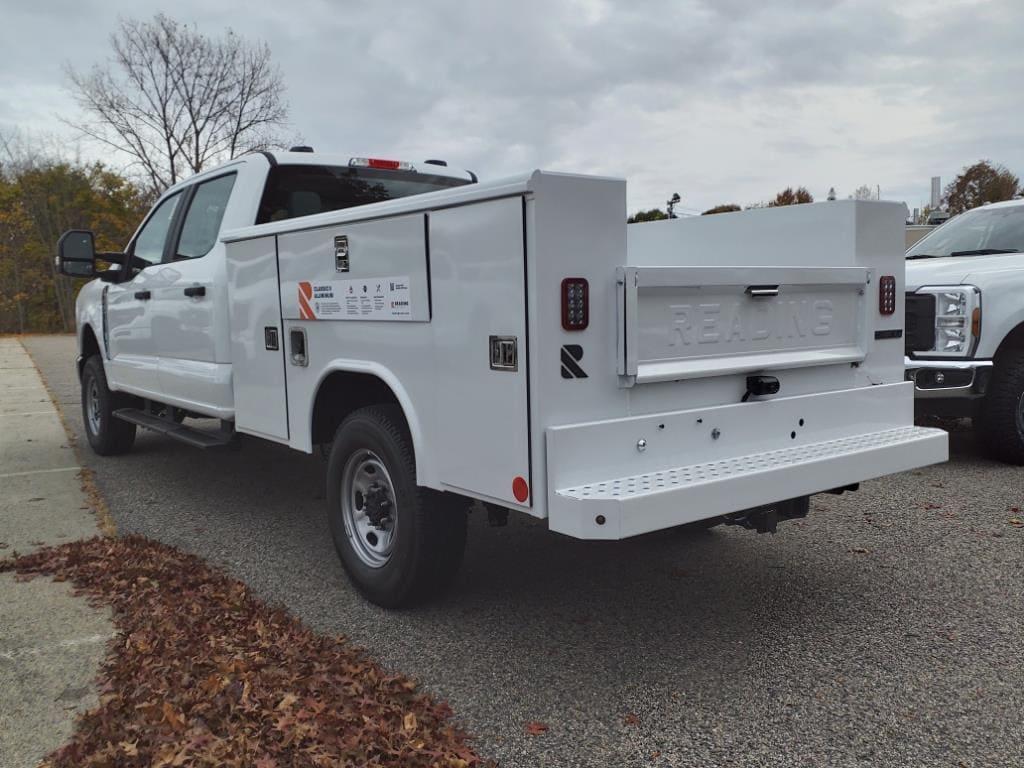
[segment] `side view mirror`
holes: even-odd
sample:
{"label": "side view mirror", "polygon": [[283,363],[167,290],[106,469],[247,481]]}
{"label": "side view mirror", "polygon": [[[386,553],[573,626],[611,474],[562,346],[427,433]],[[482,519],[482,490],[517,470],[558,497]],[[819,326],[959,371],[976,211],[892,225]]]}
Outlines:
{"label": "side view mirror", "polygon": [[58,251],[56,259],[57,270],[62,274],[72,277],[81,278],[89,278],[95,275],[95,261],[96,257],[93,232],[86,230],[69,230],[62,235],[58,242]]}

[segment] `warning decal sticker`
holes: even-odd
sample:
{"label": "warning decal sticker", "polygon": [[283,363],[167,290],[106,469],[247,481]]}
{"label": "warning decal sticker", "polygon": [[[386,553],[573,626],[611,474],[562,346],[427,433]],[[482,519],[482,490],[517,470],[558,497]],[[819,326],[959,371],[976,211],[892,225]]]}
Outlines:
{"label": "warning decal sticker", "polygon": [[412,320],[412,309],[409,276],[361,278],[331,281],[298,283],[298,305],[300,318],[306,320],[338,320],[355,319],[378,320]]}

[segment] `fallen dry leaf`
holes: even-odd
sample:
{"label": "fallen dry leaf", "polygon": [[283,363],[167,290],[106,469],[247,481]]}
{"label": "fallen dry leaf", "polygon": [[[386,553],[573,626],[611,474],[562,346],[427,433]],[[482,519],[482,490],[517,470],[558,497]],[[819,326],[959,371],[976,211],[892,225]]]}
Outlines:
{"label": "fallen dry leaf", "polygon": [[640,720],[639,716],[633,713],[627,713],[624,717],[624,725],[631,726],[637,726],[640,724]]}
{"label": "fallen dry leaf", "polygon": [[[140,536],[102,537],[48,548],[0,562],[0,572],[13,571],[19,581],[43,574],[71,582],[78,593],[111,607],[120,639],[111,642],[99,678],[99,704],[81,716],[69,741],[43,761],[54,768],[104,764],[121,768],[194,766],[258,767],[368,765],[420,768],[479,768],[487,764],[469,747],[467,736],[451,724],[452,709],[420,692],[412,680],[384,669],[343,638],[316,634],[280,607],[267,606],[249,593],[248,587],[192,556]],[[548,726],[536,722],[528,732],[542,734]]]}
{"label": "fallen dry leaf", "polygon": [[535,736],[543,734],[549,730],[549,726],[543,722],[537,721],[529,721],[525,727],[525,732],[529,735]]}

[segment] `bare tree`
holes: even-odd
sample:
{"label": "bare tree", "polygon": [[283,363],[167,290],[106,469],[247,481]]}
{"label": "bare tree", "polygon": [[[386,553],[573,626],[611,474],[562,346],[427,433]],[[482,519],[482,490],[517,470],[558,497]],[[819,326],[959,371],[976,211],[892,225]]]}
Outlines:
{"label": "bare tree", "polygon": [[875,191],[871,189],[868,185],[861,185],[853,192],[852,199],[857,200],[868,201],[877,199]]}
{"label": "bare tree", "polygon": [[219,39],[202,34],[195,25],[183,25],[161,13],[148,22],[125,18],[110,39],[113,54],[109,61],[84,73],[65,67],[75,98],[88,117],[84,125],[65,120],[90,138],[128,155],[156,193],[186,176],[248,151],[262,149],[278,144],[274,133],[286,126],[287,110],[281,71],[272,63],[267,43],[250,44],[229,29]]}

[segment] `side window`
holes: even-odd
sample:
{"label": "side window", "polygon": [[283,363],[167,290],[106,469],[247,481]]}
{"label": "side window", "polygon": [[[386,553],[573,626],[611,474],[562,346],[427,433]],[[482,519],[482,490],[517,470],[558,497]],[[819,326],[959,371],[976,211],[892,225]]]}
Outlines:
{"label": "side window", "polygon": [[164,247],[173,217],[181,196],[180,192],[160,203],[149,218],[136,238],[132,251],[133,259],[133,265],[136,269],[162,262]]}
{"label": "side window", "polygon": [[235,174],[230,174],[201,183],[197,187],[184,220],[175,258],[198,258],[206,255],[213,247],[217,241],[221,224],[235,180]]}

